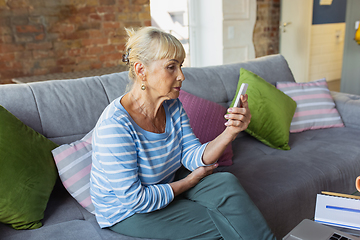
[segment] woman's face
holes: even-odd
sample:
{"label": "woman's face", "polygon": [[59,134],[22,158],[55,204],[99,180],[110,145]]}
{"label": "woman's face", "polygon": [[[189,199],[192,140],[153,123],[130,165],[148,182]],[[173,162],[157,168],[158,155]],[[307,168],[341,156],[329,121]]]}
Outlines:
{"label": "woman's face", "polygon": [[183,81],[185,80],[181,67],[182,67],[183,59],[160,59],[162,60],[157,60],[152,63],[147,69],[148,70],[146,73],[147,87],[156,97],[168,99],[174,99],[178,98],[180,89]]}

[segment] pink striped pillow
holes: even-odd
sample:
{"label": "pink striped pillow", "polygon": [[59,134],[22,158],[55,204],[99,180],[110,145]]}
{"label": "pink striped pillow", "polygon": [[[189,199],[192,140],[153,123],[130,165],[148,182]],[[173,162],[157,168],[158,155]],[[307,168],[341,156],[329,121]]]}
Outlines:
{"label": "pink striped pillow", "polygon": [[85,136],[80,140],[73,143],[67,144],[62,145],[52,151],[53,156],[57,167],[60,178],[64,186],[71,195],[73,197],[86,209],[90,212],[94,214],[95,209],[91,201],[90,194],[90,175],[92,160],[92,131]]}
{"label": "pink striped pillow", "polygon": [[291,123],[290,130],[291,133],[300,132],[307,130],[316,129],[338,127],[344,127],[343,122],[336,108],[335,104],[331,95],[325,78],[316,81],[304,83],[286,82],[277,82],[277,88],[292,98],[297,103],[297,107]]}
{"label": "pink striped pillow", "polygon": [[[225,130],[226,126],[224,125],[227,120],[223,117],[226,113],[227,109],[224,107],[218,104],[205,99],[200,98],[184,91],[180,91],[179,99],[182,103],[185,110],[189,118],[190,125],[195,135],[199,140],[202,144],[211,141],[217,137],[221,133]],[[227,166],[232,165],[232,161],[233,153],[231,144],[229,144],[218,161],[219,166]]]}

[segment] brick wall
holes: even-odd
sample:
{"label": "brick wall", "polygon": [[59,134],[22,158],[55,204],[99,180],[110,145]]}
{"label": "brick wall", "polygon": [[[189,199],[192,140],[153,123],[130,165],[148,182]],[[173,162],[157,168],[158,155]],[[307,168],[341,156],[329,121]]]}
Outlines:
{"label": "brick wall", "polygon": [[255,49],[255,53],[256,57],[279,53],[279,35],[280,13],[280,0],[257,0],[257,18],[254,29],[253,38],[254,45]]}
{"label": "brick wall", "polygon": [[[0,0],[0,83],[11,83],[11,78],[18,77],[40,75],[52,73],[80,71],[114,66],[119,64],[124,49],[125,37],[124,27],[150,26],[151,22],[149,0]],[[257,0],[257,19],[254,30],[253,38],[256,57],[272,54],[279,52],[279,36],[280,0]]]}
{"label": "brick wall", "polygon": [[149,0],[17,0],[0,0],[0,83],[9,83],[15,77],[42,75],[51,73],[68,72],[110,67],[120,64],[124,47],[126,34],[123,27],[150,26],[151,22]]}

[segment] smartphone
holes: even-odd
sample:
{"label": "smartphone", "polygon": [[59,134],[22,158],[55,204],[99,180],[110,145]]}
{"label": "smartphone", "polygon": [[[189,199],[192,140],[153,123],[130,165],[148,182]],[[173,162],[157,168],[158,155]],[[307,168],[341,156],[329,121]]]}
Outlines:
{"label": "smartphone", "polygon": [[245,95],[246,93],[247,87],[248,89],[248,84],[246,83],[242,83],[242,84],[238,93],[233,107],[241,107],[241,101],[240,97],[241,95]]}

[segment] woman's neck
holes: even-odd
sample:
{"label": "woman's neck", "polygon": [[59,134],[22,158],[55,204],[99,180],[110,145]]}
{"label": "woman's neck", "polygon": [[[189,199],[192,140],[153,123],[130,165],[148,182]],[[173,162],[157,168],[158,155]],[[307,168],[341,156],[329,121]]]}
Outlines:
{"label": "woman's neck", "polygon": [[162,106],[162,104],[165,99],[157,98],[150,95],[149,91],[138,90],[132,89],[129,93],[131,97],[133,109],[141,112],[147,116],[150,120],[153,120],[158,117]]}

